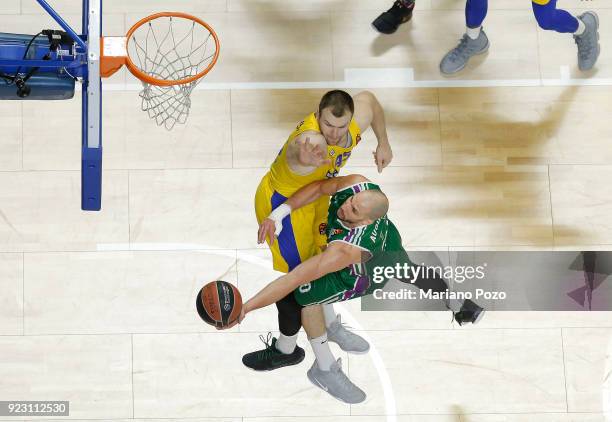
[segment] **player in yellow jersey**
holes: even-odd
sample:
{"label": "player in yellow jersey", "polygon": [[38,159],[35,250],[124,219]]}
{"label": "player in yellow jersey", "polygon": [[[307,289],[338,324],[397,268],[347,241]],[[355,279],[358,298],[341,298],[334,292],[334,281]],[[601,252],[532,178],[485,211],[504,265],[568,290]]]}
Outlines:
{"label": "player in yellow jersey", "polygon": [[[341,168],[345,165],[353,150],[360,141],[362,132],[372,127],[378,143],[373,155],[379,172],[392,161],[392,152],[387,135],[383,108],[371,92],[363,91],[352,97],[342,90],[333,90],[323,95],[317,111],[306,116],[291,134],[258,187],[255,198],[255,207],[258,224],[262,223],[264,219],[271,218],[277,221],[277,239],[267,239],[272,253],[274,269],[287,273],[302,262],[319,253],[327,245],[325,232],[329,197],[325,196],[311,204],[293,212],[287,209],[286,200],[298,190],[309,183],[337,176]],[[329,340],[338,343],[343,350],[355,353],[367,353],[370,345],[362,338],[344,328],[339,317],[335,314],[332,305],[325,305],[324,310]],[[277,302],[279,312],[279,326],[281,334],[275,346],[279,351],[292,356],[283,365],[300,363],[304,356],[304,350],[296,346],[297,334],[301,326],[300,321],[284,321],[281,317],[284,300]]]}

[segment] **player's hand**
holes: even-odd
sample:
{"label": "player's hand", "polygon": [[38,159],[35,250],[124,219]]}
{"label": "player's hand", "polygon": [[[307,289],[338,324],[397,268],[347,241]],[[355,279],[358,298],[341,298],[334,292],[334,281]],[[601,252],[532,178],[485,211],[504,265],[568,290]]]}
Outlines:
{"label": "player's hand", "polygon": [[307,166],[319,167],[330,162],[327,158],[327,151],[324,151],[319,145],[315,145],[311,144],[309,136],[304,141],[298,143],[299,149],[299,154],[298,159],[301,164]]}
{"label": "player's hand", "polygon": [[267,217],[259,226],[258,235],[258,244],[261,244],[265,242],[267,237],[269,240],[270,247],[273,244],[276,237],[276,225],[275,221]]}
{"label": "player's hand", "polygon": [[241,309],[241,310],[240,314],[238,318],[228,325],[224,327],[216,327],[217,330],[226,330],[231,328],[238,324],[242,323],[245,317],[245,309],[244,305]]}
{"label": "player's hand", "polygon": [[381,173],[384,168],[388,166],[391,161],[392,161],[393,155],[390,145],[388,143],[378,144],[376,151],[373,152],[374,160],[377,167],[379,173]]}

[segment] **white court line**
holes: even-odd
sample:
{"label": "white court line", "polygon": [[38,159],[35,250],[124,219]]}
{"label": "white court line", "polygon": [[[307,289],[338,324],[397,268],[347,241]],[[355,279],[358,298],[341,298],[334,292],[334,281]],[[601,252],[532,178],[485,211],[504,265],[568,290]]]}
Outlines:
{"label": "white court line", "polygon": [[[234,257],[237,251],[237,258],[267,269],[272,268],[272,263],[271,259],[261,258],[239,250],[221,249],[215,249],[212,245],[189,243],[103,243],[97,245],[97,250],[102,252],[121,251],[189,251],[210,253],[216,255]],[[370,344],[370,350],[368,353],[378,374],[382,386],[385,399],[386,414],[388,422],[397,422],[397,413],[395,397],[390,378],[381,356],[367,334],[359,323],[348,310],[345,306],[337,303],[335,304],[336,310],[341,312],[342,319],[359,331],[361,336]]]}
{"label": "white court line", "polygon": [[570,80],[570,75],[571,77],[569,66],[565,65],[564,65],[560,67],[561,80],[567,81]]}
{"label": "white court line", "polygon": [[[349,68],[344,70],[344,79],[335,81],[272,82],[208,82],[206,79],[196,87],[196,90],[273,90],[312,89],[344,89],[359,88],[363,89],[386,88],[442,88],[493,87],[532,87],[555,86],[612,86],[612,78],[598,78],[570,79],[570,69],[568,65],[560,66],[560,73],[559,78],[467,80],[451,78],[436,80],[414,80],[414,68]],[[104,82],[103,91],[140,91],[143,86],[139,83],[112,83]]]}
{"label": "white court line", "polygon": [[602,392],[602,396],[603,412],[607,422],[612,422],[612,336],[611,336],[608,344],[606,356],[606,361],[604,366],[604,370]]}
{"label": "white court line", "polygon": [[342,303],[335,303],[334,308],[341,313],[342,319],[359,331],[360,336],[364,338],[370,345],[370,349],[368,353],[375,367],[382,385],[385,401],[385,405],[387,420],[389,422],[396,422],[397,418],[397,411],[394,392],[388,372],[381,356],[373,343],[361,325],[352,315]]}

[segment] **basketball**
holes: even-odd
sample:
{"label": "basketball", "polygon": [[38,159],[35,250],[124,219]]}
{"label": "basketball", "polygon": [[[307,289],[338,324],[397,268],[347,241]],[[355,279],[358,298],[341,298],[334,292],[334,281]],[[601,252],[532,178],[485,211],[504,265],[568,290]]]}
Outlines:
{"label": "basketball", "polygon": [[232,323],[239,317],[242,307],[242,301],[241,294],[235,286],[225,281],[214,281],[205,285],[199,292],[196,299],[196,308],[199,315],[205,322],[218,328],[226,327]]}

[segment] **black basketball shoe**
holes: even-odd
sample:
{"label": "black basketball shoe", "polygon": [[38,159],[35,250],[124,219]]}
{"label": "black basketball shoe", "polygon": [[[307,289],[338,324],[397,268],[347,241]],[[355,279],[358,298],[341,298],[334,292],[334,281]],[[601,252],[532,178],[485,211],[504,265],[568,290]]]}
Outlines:
{"label": "black basketball shoe", "polygon": [[277,350],[275,346],[277,339],[272,337],[272,333],[268,333],[266,338],[260,335],[260,338],[265,345],[265,349],[245,354],[242,359],[243,364],[249,368],[258,371],[269,371],[287,366],[296,365],[303,361],[305,357],[305,353],[303,349],[296,345],[295,350],[290,354],[285,354]]}
{"label": "black basketball shoe", "polygon": [[397,31],[400,24],[407,22],[411,19],[413,10],[415,5],[415,0],[396,0],[391,8],[377,17],[372,23],[372,24],[376,30],[384,34],[391,34]]}
{"label": "black basketball shoe", "polygon": [[468,299],[466,299],[458,312],[454,313],[454,319],[460,324],[458,325],[463,325],[467,323],[471,323],[475,324],[479,322],[483,317],[485,312],[484,308],[481,307],[472,301]]}

